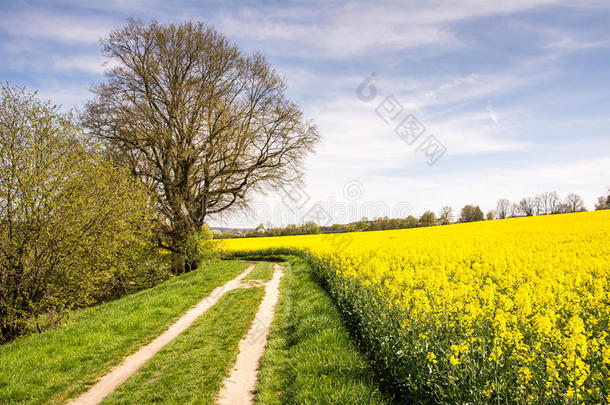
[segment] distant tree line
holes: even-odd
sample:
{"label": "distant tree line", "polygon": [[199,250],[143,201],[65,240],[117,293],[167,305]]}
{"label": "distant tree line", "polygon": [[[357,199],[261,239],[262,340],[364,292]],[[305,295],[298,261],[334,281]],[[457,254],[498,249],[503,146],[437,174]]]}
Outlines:
{"label": "distant tree line", "polygon": [[545,192],[532,197],[523,197],[520,201],[511,203],[508,199],[505,198],[498,200],[495,212],[497,218],[500,219],[523,216],[548,215],[566,213],[580,212],[586,210],[582,199],[579,195],[572,193],[568,194],[562,201],[557,192]]}
{"label": "distant tree line", "polygon": [[233,230],[228,230],[224,232],[215,234],[214,239],[222,239],[246,237],[260,237],[283,236],[295,235],[316,234],[320,233],[320,227],[314,222],[307,222],[301,225],[291,224],[284,227],[277,227],[266,229],[264,224],[260,224],[256,229],[247,231]]}
{"label": "distant tree line", "polygon": [[[586,210],[583,200],[578,194],[570,193],[562,200],[556,192],[543,192],[531,198],[527,197],[513,203],[505,198],[498,200],[496,209],[484,213],[478,205],[470,204],[466,205],[461,209],[459,217],[455,219],[452,207],[444,206],[437,215],[432,210],[425,211],[419,218],[411,215],[405,218],[390,218],[386,216],[370,220],[363,218],[362,220],[346,224],[334,224],[328,227],[320,227],[312,222],[300,226],[292,224],[285,227],[266,229],[262,224],[254,230],[245,232],[234,230],[229,230],[214,236],[216,238],[228,238],[295,235],[325,233],[389,230],[433,226],[517,217],[580,212]],[[608,195],[599,197],[595,210],[610,209],[610,189]]]}

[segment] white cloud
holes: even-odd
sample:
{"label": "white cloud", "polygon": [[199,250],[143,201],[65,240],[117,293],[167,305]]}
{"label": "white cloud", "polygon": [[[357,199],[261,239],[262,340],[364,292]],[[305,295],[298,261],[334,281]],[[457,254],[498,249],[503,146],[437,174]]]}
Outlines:
{"label": "white cloud", "polygon": [[547,47],[554,50],[567,51],[574,51],[597,48],[607,46],[610,44],[610,40],[608,39],[601,40],[595,41],[584,41],[576,39],[572,37],[564,37],[555,40],[547,45]]}
{"label": "white cloud", "polygon": [[460,42],[449,28],[450,23],[466,19],[517,12],[553,2],[548,0],[528,1],[500,1],[492,2],[472,0],[474,1],[447,1],[435,4],[417,2],[419,1],[339,4],[327,3],[314,10],[297,6],[288,10],[276,11],[274,6],[251,8],[241,8],[238,13],[219,13],[214,20],[216,26],[231,37],[243,41],[253,41],[259,44],[266,41],[274,41],[272,51],[282,53],[289,49],[292,55],[300,54],[304,56],[314,55],[334,59],[352,58],[382,51],[395,51],[428,45],[459,47]]}
{"label": "white cloud", "polygon": [[49,100],[54,104],[61,105],[65,111],[76,108],[80,108],[91,98],[91,94],[87,91],[87,87],[85,83],[81,83],[67,84],[54,79],[47,79],[38,89],[38,94],[41,99]]}
{"label": "white cloud", "polygon": [[[513,29],[521,31],[527,31],[532,38],[532,41],[542,41],[542,47],[553,52],[553,57],[558,57],[564,54],[576,51],[607,47],[610,45],[610,37],[605,30],[601,33],[589,32],[585,29],[576,30],[572,28],[559,27],[536,24],[520,21],[518,22],[512,22],[510,25]],[[577,7],[583,9],[589,6],[580,1]],[[576,7],[573,3],[572,5],[564,5],[570,7]],[[604,7],[607,8],[607,2]]]}
{"label": "white cloud", "polygon": [[[451,79],[449,83],[445,83],[436,88],[419,92],[411,96],[413,101],[421,109],[428,107],[454,106],[467,102],[498,96],[547,81],[555,77],[557,73],[553,66],[545,61],[546,58],[537,58],[504,70],[489,74],[470,73],[464,76]],[[405,97],[410,96],[406,93]]]}
{"label": "white cloud", "polygon": [[489,103],[488,101],[487,111],[489,115],[489,118],[497,125],[499,125],[499,122],[498,117],[496,112],[493,108],[490,101]]}
{"label": "white cloud", "polygon": [[104,65],[106,59],[101,56],[75,54],[70,56],[59,56],[55,57],[52,66],[55,69],[63,71],[78,71],[99,74],[103,73],[107,66]]}
{"label": "white cloud", "polygon": [[22,37],[41,39],[72,43],[97,43],[99,40],[107,35],[112,25],[110,21],[102,18],[89,15],[62,15],[55,12],[47,11],[43,11],[25,10],[27,11],[6,15],[0,21],[0,29],[15,37],[24,38]]}
{"label": "white cloud", "polygon": [[481,110],[474,112],[470,112],[454,115],[448,118],[436,121],[431,121],[428,125],[430,131],[434,133],[448,149],[447,153],[453,156],[458,155],[469,155],[516,151],[526,148],[530,144],[522,140],[515,139],[513,132],[510,127],[504,128],[500,128],[490,122],[487,111]]}

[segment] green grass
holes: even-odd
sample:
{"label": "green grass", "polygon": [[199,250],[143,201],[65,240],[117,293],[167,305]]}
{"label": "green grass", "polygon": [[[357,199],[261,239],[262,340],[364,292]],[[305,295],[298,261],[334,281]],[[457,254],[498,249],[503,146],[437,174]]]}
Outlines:
{"label": "green grass", "polygon": [[300,258],[289,257],[285,267],[285,273],[280,286],[282,294],[277,308],[276,317],[272,325],[266,351],[262,359],[260,369],[260,381],[257,387],[255,402],[261,404],[380,404],[386,403],[379,391],[364,355],[359,352],[342,322],[339,314],[328,295],[318,286],[306,262]]}
{"label": "green grass", "polygon": [[268,281],[272,279],[273,273],[273,263],[267,262],[257,262],[255,267],[243,280],[255,280]]}
{"label": "green grass", "polygon": [[95,380],[128,355],[160,334],[170,324],[189,308],[211,292],[216,287],[235,277],[244,270],[245,264],[234,260],[210,265],[184,275],[169,280],[153,288],[92,308],[77,311],[66,326],[38,335],[33,335],[0,347],[0,403],[30,403],[35,404],[60,403],[86,390]]}
{"label": "green grass", "polygon": [[221,387],[223,379],[228,373],[237,356],[239,341],[249,328],[264,294],[264,289],[260,287],[229,291],[220,301],[201,317],[186,331],[160,351],[140,370],[103,402],[103,404],[145,404],[154,403],[177,404],[195,403],[200,404],[212,404],[215,396]]}
{"label": "green grass", "polygon": [[[77,311],[66,326],[38,335],[33,335],[0,347],[0,403],[60,403],[84,391],[113,366],[161,333],[170,324],[190,307],[219,286],[244,270],[245,264],[234,260],[208,266],[188,274],[174,278],[158,286],[94,308]],[[302,259],[290,256],[285,264],[285,273],[280,286],[281,294],[266,351],[261,362],[255,401],[259,404],[378,404],[387,403],[379,392],[365,357],[355,346],[330,298],[317,284],[307,263]],[[237,356],[238,343],[249,327],[264,294],[262,286],[228,292],[186,331],[160,351],[140,370],[105,400],[104,404],[151,403],[212,403]],[[259,262],[247,279],[270,281],[273,272],[272,263]]]}

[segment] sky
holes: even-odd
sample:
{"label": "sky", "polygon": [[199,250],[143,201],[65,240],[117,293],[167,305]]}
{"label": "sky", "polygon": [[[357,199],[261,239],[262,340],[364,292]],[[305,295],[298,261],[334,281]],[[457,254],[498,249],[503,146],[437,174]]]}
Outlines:
{"label": "sky", "polygon": [[134,16],[146,22],[177,23],[200,20],[216,28],[246,53],[261,52],[288,84],[287,94],[318,127],[321,138],[316,153],[306,160],[305,184],[256,196],[251,210],[210,219],[211,225],[239,227],[282,225],[314,220],[324,225],[380,216],[403,217],[452,206],[457,215],[464,204],[477,204],[485,211],[494,209],[500,197],[514,201],[546,191],[557,191],[562,197],[573,191],[582,196],[588,209],[593,209],[596,199],[610,188],[610,3],[606,1],[492,1],[310,2],[118,1],[0,1],[0,80],[39,91],[39,95],[67,109],[80,109],[92,96],[88,89],[104,80],[100,40]]}

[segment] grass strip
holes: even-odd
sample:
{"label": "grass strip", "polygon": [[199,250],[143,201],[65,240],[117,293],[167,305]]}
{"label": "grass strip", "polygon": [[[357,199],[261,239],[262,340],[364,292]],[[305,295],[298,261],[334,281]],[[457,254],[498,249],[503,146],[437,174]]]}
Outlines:
{"label": "grass strip", "polygon": [[256,262],[256,266],[243,280],[260,280],[266,282],[271,280],[274,271],[273,268],[273,264],[269,262],[264,262],[258,261],[260,262]]}
{"label": "grass strip", "polygon": [[308,265],[303,259],[288,255],[284,274],[280,287],[281,294],[275,319],[271,326],[270,335],[266,351],[261,361],[259,381],[256,391],[255,404],[380,404],[387,403],[380,393],[366,359],[358,350],[342,322],[339,314],[328,295],[317,284]]}
{"label": "grass strip", "polygon": [[224,378],[236,360],[239,340],[245,335],[251,324],[264,294],[264,288],[258,287],[231,291],[221,298],[218,303],[196,321],[191,327],[158,353],[135,374],[106,399],[102,404],[143,404],[156,403],[179,404],[212,404],[215,396],[220,389]]}
{"label": "grass strip", "polygon": [[236,261],[226,261],[205,266],[197,270],[171,279],[157,286],[96,307],[76,311],[69,324],[58,329],[27,337],[0,347],[0,404],[18,403],[39,404],[60,403],[84,391],[113,366],[164,331],[166,327],[174,321],[190,307],[206,296],[215,288],[235,277],[244,270],[246,264]]}

